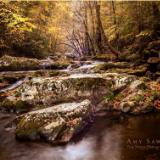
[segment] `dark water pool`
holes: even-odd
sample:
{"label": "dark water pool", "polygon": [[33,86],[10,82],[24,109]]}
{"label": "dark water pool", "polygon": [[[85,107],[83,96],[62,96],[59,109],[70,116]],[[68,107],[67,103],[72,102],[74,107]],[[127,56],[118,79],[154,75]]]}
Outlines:
{"label": "dark water pool", "polygon": [[114,114],[108,113],[107,116],[102,115],[98,115],[95,121],[92,126],[88,128],[85,132],[86,132],[81,140],[71,143],[65,146],[60,146],[54,147],[45,143],[41,143],[21,142],[16,141],[14,137],[14,130],[7,130],[3,127],[15,116],[0,114],[0,160],[159,160],[160,150],[160,113],[149,114],[141,116],[132,116],[128,118],[121,117]]}

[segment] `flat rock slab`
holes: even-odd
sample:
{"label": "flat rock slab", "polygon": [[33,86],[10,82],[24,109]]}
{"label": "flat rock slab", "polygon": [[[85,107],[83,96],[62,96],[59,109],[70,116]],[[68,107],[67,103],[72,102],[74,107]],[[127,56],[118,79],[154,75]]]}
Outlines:
{"label": "flat rock slab", "polygon": [[78,103],[65,103],[57,105],[47,108],[34,111],[22,115],[18,117],[16,121],[17,125],[16,130],[16,136],[18,139],[37,140],[43,139],[49,142],[57,144],[62,143],[66,143],[70,141],[72,137],[81,131],[86,125],[86,118],[90,116],[92,111],[91,103],[88,99]]}
{"label": "flat rock slab", "polygon": [[74,77],[48,78],[37,77],[37,78],[30,79],[26,81],[17,88],[15,88],[15,90],[8,91],[3,94],[5,95],[7,100],[10,101],[14,102],[21,101],[26,102],[34,106],[34,105],[39,106],[37,105],[44,106],[51,106],[58,102],[70,101],[71,100],[76,100],[76,101],[81,98],[85,98],[90,97],[94,94],[95,91],[100,92],[99,94],[103,95],[107,94],[108,90],[110,90],[111,86],[111,81],[101,77],[97,76],[92,77],[88,76],[84,76],[86,77]]}
{"label": "flat rock slab", "polygon": [[8,89],[1,93],[0,92],[0,96],[4,100],[0,104],[0,109],[7,111],[22,112],[30,110],[32,108],[47,107],[52,106],[56,103],[73,101],[77,101],[81,99],[87,99],[94,100],[94,103],[99,103],[112,92],[115,90],[121,90],[137,78],[134,76],[122,74],[112,73],[107,73],[105,74],[75,74],[70,76],[64,77],[49,77],[47,78],[43,77],[39,77],[26,80],[16,88],[10,90]]}

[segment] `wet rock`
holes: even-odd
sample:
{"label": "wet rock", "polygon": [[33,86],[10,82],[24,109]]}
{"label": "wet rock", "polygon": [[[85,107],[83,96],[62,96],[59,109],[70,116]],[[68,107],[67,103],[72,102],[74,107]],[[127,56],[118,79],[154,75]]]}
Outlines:
{"label": "wet rock", "polygon": [[0,111],[3,112],[10,112],[19,113],[23,113],[28,111],[32,109],[33,106],[32,105],[25,101],[20,100],[16,101],[15,101],[14,97],[10,96],[9,99],[5,99],[5,97],[2,101],[1,99],[0,106]]}
{"label": "wet rock", "polygon": [[72,70],[77,68],[81,66],[81,64],[79,63],[73,63],[75,64],[70,64],[67,68],[67,69]]}
{"label": "wet rock", "polygon": [[129,62],[135,62],[133,63],[137,62],[140,62],[141,56],[139,54],[135,53],[131,54],[128,54],[125,58],[126,61]]}
{"label": "wet rock", "polygon": [[[42,77],[33,78],[25,80],[22,84],[11,90],[6,90],[0,94],[0,97],[3,97],[3,103],[0,107],[4,109],[7,108],[7,112],[10,109],[16,112],[17,108],[17,102],[23,102],[24,106],[32,106],[32,108],[46,107],[51,106],[58,102],[76,101],[80,99],[84,99],[86,98],[91,100],[97,105],[103,101],[107,102],[105,98],[106,96],[107,98],[115,91],[120,91],[126,87],[136,79],[136,77],[132,75],[121,74],[113,73],[107,73],[103,74],[74,74],[71,76],[63,77],[57,78],[59,77],[50,77],[46,78]],[[30,107],[27,107],[27,110],[30,109]]]}
{"label": "wet rock", "polygon": [[36,69],[40,69],[41,68],[39,60],[34,58],[29,58],[19,57],[15,57],[4,55],[4,56],[0,58],[0,71],[9,71],[7,70],[11,71],[24,70]]}
{"label": "wet rock", "polygon": [[[96,107],[95,111],[103,109],[113,109],[124,112],[135,113],[133,114],[148,112],[154,108],[153,104],[156,99],[158,92],[156,88],[150,88],[148,84],[148,80],[131,75],[114,73],[106,73],[102,74],[74,74],[70,76],[62,77],[50,77],[46,78],[42,77],[28,79],[15,89],[11,90],[1,93],[0,97],[3,98],[3,102],[0,106],[1,107],[13,110],[18,107],[23,109],[28,106],[36,107],[37,109],[41,107],[44,108],[54,105],[56,103],[72,101],[78,101],[81,99],[89,99]],[[22,102],[20,106],[17,102]]]}
{"label": "wet rock", "polygon": [[112,69],[119,68],[125,68],[130,67],[130,64],[126,62],[107,62],[105,63],[99,64],[93,68],[95,69],[94,70],[97,72],[104,70]]}
{"label": "wet rock", "polygon": [[87,75],[83,75],[82,77],[78,76],[72,77],[51,78],[53,77],[48,78],[44,78],[42,77],[29,79],[27,80],[22,84],[18,87],[11,91],[8,91],[2,95],[5,96],[7,100],[15,103],[17,101],[23,101],[34,106],[39,106],[43,107],[50,106],[58,102],[65,101],[73,100],[77,100],[81,98],[93,98],[94,96],[94,99],[100,101],[103,97],[105,95],[111,90],[111,85],[112,85],[111,81],[98,75],[92,76]]}
{"label": "wet rock", "polygon": [[106,63],[105,62],[97,61],[81,61],[80,63],[82,64],[77,68],[73,69],[73,72],[71,73],[85,73],[89,74],[90,73],[94,73],[95,72],[94,69],[95,68],[102,64]]}
{"label": "wet rock", "polygon": [[145,89],[146,87],[145,82],[141,80],[136,80],[132,82],[130,86],[129,86],[131,90],[140,89]]}
{"label": "wet rock", "polygon": [[49,58],[41,60],[34,58],[17,57],[15,57],[4,55],[4,56],[0,58],[0,71],[23,71],[32,70],[49,69],[64,69],[68,67],[70,63],[71,62],[67,59],[61,59],[59,58],[58,60],[54,61],[48,57]]}
{"label": "wet rock", "polygon": [[120,110],[125,113],[129,112],[134,105],[135,105],[134,102],[130,101],[126,102],[124,102],[120,103]]}
{"label": "wet rock", "polygon": [[[117,76],[112,77],[113,86],[114,90],[121,90],[128,86],[129,84],[135,80],[136,80],[136,77],[132,75],[121,74],[123,75],[117,74],[118,75],[114,74]],[[114,75],[113,73],[112,75]]]}
{"label": "wet rock", "polygon": [[151,111],[155,109],[155,100],[156,102],[158,98],[159,99],[160,94],[159,94],[160,89],[158,89],[158,84],[154,84],[157,86],[157,89],[155,89],[151,88],[149,84],[146,81],[146,85],[143,81],[139,80],[136,80],[133,82],[116,96],[112,103],[113,103],[113,108],[120,111],[127,113],[137,114],[146,113]]}
{"label": "wet rock", "polygon": [[149,65],[147,64],[138,65],[133,63],[123,62],[117,62],[113,63],[109,62],[109,63],[100,64],[94,67],[93,71],[96,73],[102,73],[106,72],[111,73],[122,73],[134,75],[139,76],[144,76],[148,69]]}
{"label": "wet rock", "polygon": [[86,124],[85,121],[87,117],[91,115],[91,103],[88,99],[78,103],[65,103],[61,104],[51,107],[30,112],[19,117],[17,119],[16,137],[19,139],[24,139],[35,140],[44,139],[49,142],[54,143],[65,143],[69,142],[72,138],[74,136],[81,131]]}
{"label": "wet rock", "polygon": [[100,54],[93,57],[94,60],[99,60],[108,62],[109,61],[115,61],[117,58],[115,54],[111,54],[105,53],[107,54]]}
{"label": "wet rock", "polygon": [[148,64],[143,64],[145,65],[140,65],[136,67],[132,68],[131,68],[127,70],[126,71],[127,74],[130,74],[138,76],[144,76],[148,69]]}

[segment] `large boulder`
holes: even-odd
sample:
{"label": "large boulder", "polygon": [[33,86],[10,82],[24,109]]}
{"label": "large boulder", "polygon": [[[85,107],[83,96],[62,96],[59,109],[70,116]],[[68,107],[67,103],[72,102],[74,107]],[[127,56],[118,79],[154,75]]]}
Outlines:
{"label": "large boulder", "polygon": [[22,111],[26,111],[26,106],[28,106],[27,109],[31,109],[30,106],[38,108],[41,107],[46,107],[54,105],[56,103],[71,101],[76,101],[80,99],[84,99],[86,98],[97,104],[99,103],[112,92],[115,90],[121,90],[128,86],[130,83],[136,79],[136,77],[131,75],[112,73],[108,73],[104,74],[77,74],[70,76],[58,78],[59,77],[47,77],[49,78],[42,77],[29,79],[25,79],[25,81],[15,88],[11,88],[11,90],[4,90],[0,94],[1,101],[0,108],[8,111],[12,110],[17,112],[17,109]]}
{"label": "large boulder", "polygon": [[102,73],[106,72],[111,73],[125,73],[130,75],[143,76],[145,75],[148,69],[148,66],[150,65],[146,64],[138,65],[135,63],[122,62],[118,62],[112,63],[113,62],[110,62],[106,63],[100,64],[94,67],[93,70],[96,73]]}
{"label": "large boulder", "polygon": [[73,136],[80,132],[86,125],[87,119],[91,114],[92,110],[91,102],[88,100],[84,100],[84,101],[77,103],[65,103],[57,105],[47,108],[34,111],[22,115],[18,117],[16,121],[17,125],[16,130],[16,137],[19,139],[37,140],[42,139],[52,143],[66,143],[71,140]]}
{"label": "large boulder", "polygon": [[50,58],[40,60],[35,58],[18,57],[16,57],[4,55],[4,56],[0,58],[0,71],[22,71],[31,70],[48,69],[64,69],[68,67],[70,63],[71,62],[67,59],[61,59],[59,58],[58,60],[54,61]]}
{"label": "large boulder", "polygon": [[0,58],[0,71],[8,71],[8,70],[10,71],[25,70],[39,69],[42,68],[39,60],[34,58],[17,57],[15,57],[4,55],[4,56]]}
{"label": "large boulder", "polygon": [[101,75],[75,75],[75,78],[74,76],[62,77],[61,78],[55,77],[50,77],[46,78],[42,77],[29,79],[26,79],[22,84],[11,90],[8,90],[1,93],[0,96],[2,100],[0,106],[1,107],[5,108],[6,105],[7,109],[7,110],[12,109],[16,106],[17,102],[21,102],[22,105],[24,101],[28,106],[37,107],[45,107],[53,105],[56,103],[69,101],[82,99],[86,98],[93,99],[99,101],[103,98],[104,95],[108,94],[108,93],[111,89],[112,82],[109,80],[100,76]]}
{"label": "large boulder", "polygon": [[12,90],[6,91],[0,94],[1,99],[0,108],[4,108],[8,110],[16,111],[17,109],[25,112],[28,110],[37,108],[38,110],[40,107],[45,108],[53,105],[56,103],[76,101],[76,102],[82,99],[89,99],[95,107],[95,111],[100,109],[105,106],[113,106],[110,108],[120,111],[124,112],[135,113],[134,114],[147,112],[151,110],[156,108],[154,105],[155,100],[157,100],[159,96],[159,84],[156,84],[157,87],[153,88],[149,87],[151,86],[145,79],[141,79],[133,75],[122,74],[114,73],[105,73],[103,74],[75,74],[70,76],[64,77],[58,78],[60,77],[36,78],[28,79],[26,80],[16,88]]}

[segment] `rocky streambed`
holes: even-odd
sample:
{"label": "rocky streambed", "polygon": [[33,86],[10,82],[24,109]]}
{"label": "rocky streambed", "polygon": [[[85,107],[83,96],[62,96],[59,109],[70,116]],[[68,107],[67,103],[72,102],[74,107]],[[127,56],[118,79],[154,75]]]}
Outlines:
{"label": "rocky streambed", "polygon": [[[22,75],[26,78],[21,79],[15,83],[0,90],[0,110],[3,112],[14,112],[17,116],[11,121],[7,125],[13,132],[16,138],[23,141],[27,140],[36,141],[45,141],[54,144],[65,144],[69,142],[73,142],[78,137],[85,137],[84,131],[87,135],[87,130],[96,123],[97,115],[102,114],[102,119],[103,123],[108,123],[104,121],[108,114],[112,113],[116,113],[116,117],[121,121],[121,115],[125,114],[128,115],[132,114],[137,115],[152,112],[150,111],[158,112],[160,108],[160,88],[159,83],[143,77],[137,77],[137,76],[124,73],[112,73],[108,71],[102,73],[100,66],[104,66],[104,62],[86,62],[80,67],[71,66],[66,70],[59,72],[53,73],[53,71],[49,71],[50,74],[46,74],[48,71],[42,71],[35,75],[29,73],[26,74],[20,72],[16,72],[17,75],[21,77]],[[7,76],[8,72],[2,74]]]}
{"label": "rocky streambed", "polygon": [[52,143],[64,143],[68,142],[85,127],[91,118],[96,112],[104,110],[109,111],[114,111],[135,114],[145,113],[159,109],[159,85],[153,82],[149,82],[132,75],[113,73],[105,73],[103,74],[75,74],[63,77],[38,77],[25,79],[22,83],[15,87],[8,90],[1,90],[1,103],[0,107],[2,111],[12,111],[18,113],[29,112],[20,115],[15,119],[16,131],[16,138],[21,139],[38,140],[42,139]]}

